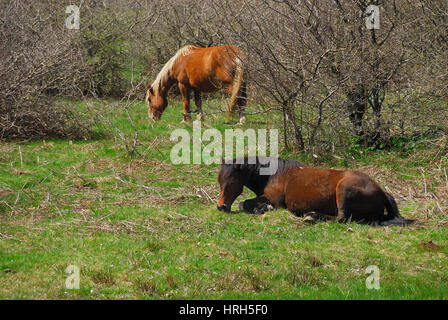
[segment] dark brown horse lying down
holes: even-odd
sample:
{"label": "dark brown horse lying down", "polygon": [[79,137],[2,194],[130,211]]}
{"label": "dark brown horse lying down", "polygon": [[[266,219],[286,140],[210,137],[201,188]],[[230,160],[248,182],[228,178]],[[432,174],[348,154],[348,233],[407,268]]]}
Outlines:
{"label": "dark brown horse lying down", "polygon": [[[370,177],[359,171],[347,171],[327,169],[307,168],[300,162],[278,158],[254,157],[248,157],[224,162],[221,166],[218,177],[218,181],[220,185],[220,193],[217,205],[219,210],[230,212],[232,204],[237,197],[241,194],[245,185],[256,194],[256,198],[247,200],[239,204],[240,210],[259,214],[278,208],[286,208],[294,214],[300,216],[307,214],[311,220],[316,219],[342,221],[354,221],[361,223],[376,225],[403,225],[412,224],[414,220],[403,219],[399,213],[397,205],[392,195],[383,191]],[[259,173],[270,166],[277,169],[266,175]],[[272,161],[278,161],[274,167]],[[383,214],[386,208],[387,214]]]}

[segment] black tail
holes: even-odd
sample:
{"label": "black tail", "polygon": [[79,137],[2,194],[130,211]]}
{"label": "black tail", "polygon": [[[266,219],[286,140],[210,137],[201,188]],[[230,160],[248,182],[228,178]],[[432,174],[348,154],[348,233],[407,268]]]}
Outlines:
{"label": "black tail", "polygon": [[390,194],[385,192],[386,199],[385,203],[386,209],[388,213],[384,218],[383,220],[379,222],[379,225],[384,226],[397,225],[404,226],[409,225],[415,223],[416,220],[406,219],[403,218],[399,213],[398,207],[393,196]]}

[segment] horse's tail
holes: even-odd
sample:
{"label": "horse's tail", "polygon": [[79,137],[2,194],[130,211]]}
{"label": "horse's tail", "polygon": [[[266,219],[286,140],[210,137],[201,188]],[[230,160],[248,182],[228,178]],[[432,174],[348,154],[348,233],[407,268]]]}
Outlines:
{"label": "horse's tail", "polygon": [[394,198],[390,193],[385,193],[385,206],[387,211],[387,215],[385,215],[383,220],[378,223],[382,226],[398,225],[403,226],[415,223],[415,220],[408,219],[404,219],[399,213],[398,207]]}
{"label": "horse's tail", "polygon": [[232,91],[229,104],[228,111],[232,112],[234,109],[237,97],[240,90],[243,79],[244,70],[243,69],[243,62],[241,58],[239,57],[237,53],[235,55],[235,73],[232,86]]}

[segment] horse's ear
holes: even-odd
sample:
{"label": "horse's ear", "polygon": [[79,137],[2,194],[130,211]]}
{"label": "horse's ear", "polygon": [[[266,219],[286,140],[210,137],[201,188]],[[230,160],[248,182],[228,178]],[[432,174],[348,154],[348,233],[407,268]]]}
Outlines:
{"label": "horse's ear", "polygon": [[224,157],[221,157],[221,164],[225,164],[225,162]]}
{"label": "horse's ear", "polygon": [[153,89],[151,85],[147,83],[146,86],[146,87],[153,96],[154,94],[154,93]]}

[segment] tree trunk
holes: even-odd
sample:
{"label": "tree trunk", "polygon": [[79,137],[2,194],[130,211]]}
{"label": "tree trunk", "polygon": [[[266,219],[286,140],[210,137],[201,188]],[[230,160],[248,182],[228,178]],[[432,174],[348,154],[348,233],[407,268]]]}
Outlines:
{"label": "tree trunk", "polygon": [[353,126],[354,133],[359,137],[364,136],[363,123],[363,117],[366,111],[366,103],[367,103],[365,95],[365,87],[362,85],[360,85],[350,89],[346,94],[347,96],[347,101],[345,102],[345,106],[349,113],[349,117],[351,122]]}

